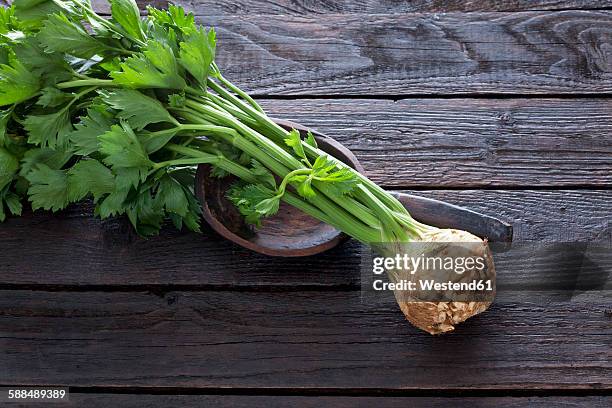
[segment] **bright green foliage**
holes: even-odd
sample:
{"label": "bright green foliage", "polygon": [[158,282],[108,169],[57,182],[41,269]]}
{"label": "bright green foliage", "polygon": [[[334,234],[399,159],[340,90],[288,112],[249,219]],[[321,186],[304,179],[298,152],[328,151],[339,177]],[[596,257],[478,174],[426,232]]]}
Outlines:
{"label": "bright green foliage", "polygon": [[70,79],[72,76],[69,66],[67,62],[68,58],[65,59],[62,54],[45,52],[36,37],[27,37],[14,45],[12,49],[16,57],[31,75],[36,84],[34,92],[38,91],[40,82],[44,86],[53,86],[56,82]]}
{"label": "bright green foliage", "polygon": [[358,180],[355,173],[346,167],[338,168],[336,160],[327,155],[322,155],[318,157],[313,165],[313,179],[326,182],[335,188],[338,193],[345,194],[352,192],[358,184]]}
{"label": "bright green foliage", "polygon": [[160,10],[150,6],[147,7],[148,13],[152,20],[159,24],[185,32],[192,31],[195,27],[195,21],[193,13],[186,13],[182,7],[173,5],[169,5],[168,10]]}
{"label": "bright green foliage", "polygon": [[131,88],[157,88],[184,89],[187,83],[179,73],[179,67],[173,52],[171,48],[157,41],[149,41],[146,50],[131,57],[126,58],[120,65],[122,71],[115,71],[110,74],[115,83]]}
{"label": "bright green foliage", "polygon": [[162,204],[159,200],[155,200],[153,193],[150,188],[145,188],[137,194],[135,198],[130,201],[127,208],[126,213],[132,224],[140,235],[147,236],[155,235],[159,231],[165,215]]}
{"label": "bright green foliage", "polygon": [[7,211],[13,215],[21,215],[22,210],[22,206],[19,195],[9,191],[8,187],[3,190],[0,190],[0,223],[6,219]]}
{"label": "bright green foliage", "polygon": [[170,94],[168,98],[168,105],[173,108],[181,108],[185,107],[186,100],[186,96],[183,94]]}
{"label": "bright green foliage", "polygon": [[301,137],[299,131],[292,129],[288,134],[286,139],[284,139],[285,143],[294,150],[295,154],[307,164],[310,165],[310,164],[303,148],[302,143]]}
{"label": "bright green foliage", "polygon": [[20,60],[18,60],[10,54],[8,64],[4,64],[0,65],[0,106],[3,106],[22,102],[36,95],[39,90],[40,86],[39,78],[24,66]]}
{"label": "bright green foliage", "polygon": [[186,216],[189,210],[189,202],[181,184],[179,182],[169,175],[165,175],[159,182],[159,186],[158,197],[161,202],[167,211],[178,215],[182,217]]}
{"label": "bright green foliage", "polygon": [[22,39],[25,35],[22,31],[24,28],[20,21],[15,17],[15,10],[14,6],[9,7],[0,9],[0,37],[1,35],[0,43],[10,43],[17,39]]}
{"label": "bright green foliage", "polygon": [[138,172],[140,180],[144,181],[148,175],[148,171],[152,164],[148,157],[147,153],[136,135],[126,122],[122,122],[121,125],[112,125],[109,131],[98,137],[100,146],[99,151],[106,156],[102,161],[114,169],[133,169]]}
{"label": "bright green foliage", "polygon": [[187,35],[185,41],[180,43],[180,63],[198,82],[203,89],[206,89],[206,84],[210,69],[211,63],[214,61],[216,40],[215,32],[212,28],[207,32],[204,28],[200,28]]}
{"label": "bright green foliage", "polygon": [[46,108],[51,108],[66,104],[74,98],[74,95],[67,93],[63,92],[55,87],[46,87],[41,91],[41,95],[36,103],[36,104]]}
{"label": "bright green foliage", "polygon": [[0,148],[4,146],[7,142],[7,126],[13,111],[12,109],[6,109],[8,110],[0,111]]}
{"label": "bright green foliage", "polygon": [[58,211],[66,207],[69,203],[68,192],[68,178],[65,172],[61,170],[55,170],[44,164],[38,164],[26,175],[26,179],[31,183],[28,193],[33,209],[43,209],[47,210]]}
{"label": "bright green foliage", "polygon": [[141,27],[140,13],[135,2],[130,0],[111,0],[111,11],[113,19],[122,26],[126,34],[138,40],[143,41],[144,39],[144,33]]}
{"label": "bright green foliage", "polygon": [[104,195],[112,193],[115,187],[115,178],[111,171],[97,160],[82,160],[67,171],[69,181],[68,186],[69,187],[68,196],[69,201],[74,202],[81,200],[91,194],[96,202]]}
{"label": "bright green foliage", "polygon": [[53,113],[40,115],[31,115],[27,117],[24,123],[24,127],[28,134],[28,139],[29,143],[45,147],[48,146],[54,148],[58,146],[64,146],[67,141],[68,134],[73,130],[70,116],[70,112],[68,108],[63,108],[58,111]]}
{"label": "bright green foliage", "polygon": [[158,100],[147,96],[137,90],[125,89],[118,90],[102,94],[104,102],[114,109],[118,111],[116,115],[119,119],[126,120],[133,129],[137,130],[141,130],[149,124],[163,122],[176,123],[176,121]]}
{"label": "bright green foliage", "polygon": [[0,191],[2,191],[5,187],[11,183],[14,177],[17,173],[19,169],[19,163],[18,159],[4,148],[0,148]]}
{"label": "bright green foliage", "polygon": [[314,136],[311,131],[308,131],[307,133],[307,137],[305,141],[307,144],[315,148],[318,148],[317,143]]}
{"label": "bright green foliage", "polygon": [[68,135],[68,137],[75,150],[75,153],[81,155],[90,155],[98,150],[98,137],[108,131],[115,122],[112,115],[106,110],[104,106],[95,105],[87,109],[87,115],[81,118],[80,122],[75,125],[75,130]]}
{"label": "bright green foliage", "polygon": [[41,31],[37,37],[45,50],[49,53],[65,53],[77,56],[83,58],[89,58],[96,54],[102,54],[108,49],[104,44],[88,34],[85,30],[79,23],[69,20],[65,14],[60,13],[51,15],[43,24]]}
{"label": "bright green foliage", "polygon": [[155,235],[167,217],[178,227],[199,231],[201,208],[194,194],[195,165],[206,163],[212,167],[211,175],[219,177],[231,176],[240,179],[227,195],[249,222],[260,226],[262,218],[278,213],[281,199],[365,242],[377,242],[383,237],[402,242],[419,234],[400,203],[366,178],[319,151],[314,136],[309,132],[304,139],[296,129],[288,132],[277,126],[254,100],[223,76],[214,62],[216,46],[215,30],[197,26],[193,15],[174,5],[163,11],[148,7],[148,15],[141,18],[134,0],[110,0],[112,20],[95,14],[87,0],[15,0],[15,6],[0,12],[0,111],[0,220],[21,212],[20,197],[28,197],[33,207],[58,211],[74,201],[93,199],[99,217],[126,216],[140,235]]}
{"label": "bright green foliage", "polygon": [[29,28],[39,28],[43,23],[48,15],[61,11],[61,9],[53,0],[14,0],[13,5],[15,9],[15,16],[21,21],[23,25]]}
{"label": "bright green foliage", "polygon": [[34,169],[38,164],[42,164],[56,170],[61,169],[70,159],[72,156],[72,152],[60,149],[42,148],[32,148],[26,152],[21,161],[21,167],[19,173],[20,177],[26,177],[28,173]]}
{"label": "bright green foliage", "polygon": [[316,196],[316,193],[312,187],[312,180],[313,180],[312,176],[308,176],[300,175],[301,176],[296,176],[291,179],[292,183],[297,184],[297,191],[302,197],[307,198],[312,198]]}
{"label": "bright green foliage", "polygon": [[[347,168],[339,168],[337,162],[328,155],[322,155],[318,156],[312,165],[305,152],[299,132],[295,129],[288,133],[288,137],[284,140],[287,146],[291,146],[294,152],[306,165],[312,169],[308,174],[301,173],[291,176],[287,181],[293,184],[300,196],[309,199],[314,198],[317,194],[313,186],[313,181],[326,182],[337,194],[345,194],[351,192],[357,185],[358,181],[353,171]],[[315,147],[317,146],[313,134],[309,132],[305,143]]]}
{"label": "bright green foliage", "polygon": [[232,187],[228,192],[227,197],[239,210],[247,222],[261,227],[261,218],[275,214],[278,210],[279,206],[279,199],[275,191],[260,185],[248,184],[250,185],[238,184]]}

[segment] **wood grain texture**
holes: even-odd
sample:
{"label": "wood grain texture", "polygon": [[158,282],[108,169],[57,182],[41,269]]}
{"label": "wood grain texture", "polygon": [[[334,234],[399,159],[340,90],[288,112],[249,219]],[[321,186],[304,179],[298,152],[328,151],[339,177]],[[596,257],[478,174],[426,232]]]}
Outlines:
{"label": "wood grain texture", "polygon": [[450,406],[460,408],[486,407],[523,408],[528,406],[538,408],[562,407],[567,408],[583,407],[594,408],[607,408],[611,399],[601,396],[573,397],[533,397],[529,398],[493,397],[468,398],[464,397],[443,398],[423,397],[338,397],[310,396],[263,396],[185,395],[161,395],[81,394],[71,393],[69,402],[62,406],[69,407],[106,408],[115,406],[123,408],[152,408],[161,406],[191,408],[209,407],[222,408],[226,407],[237,408],[248,408],[263,407],[267,408],[294,407],[308,408],[314,407],[357,408],[369,408],[373,407],[384,408],[436,408]]}
{"label": "wood grain texture", "polygon": [[0,384],[62,384],[72,386],[165,386],[207,388],[237,387],[248,388],[306,388],[407,390],[426,389],[612,389],[611,306],[609,295],[592,293],[585,299],[562,303],[517,301],[506,304],[495,304],[485,313],[466,322],[456,334],[435,337],[419,332],[405,321],[393,298],[373,303],[361,300],[359,291],[339,292],[172,292],[162,297],[146,293],[90,292],[78,293],[4,290],[0,301]]}
{"label": "wood grain texture", "polygon": [[[206,228],[204,234],[180,233],[170,226],[164,229],[159,237],[144,240],[134,236],[126,220],[99,221],[91,216],[91,207],[78,206],[55,216],[43,212],[27,213],[22,217],[10,219],[0,226],[0,245],[5,255],[0,258],[0,284],[97,285],[190,285],[222,287],[344,287],[354,288],[359,285],[361,245],[352,240],[319,256],[291,259],[281,259],[264,256],[232,245]],[[609,235],[612,222],[612,191],[485,191],[468,190],[464,191],[422,191],[417,194],[447,201],[496,216],[513,224],[515,231],[515,241],[566,242],[610,241]]]}
{"label": "wood grain texture", "polygon": [[[506,11],[511,12],[537,10],[583,10],[606,9],[611,7],[610,2],[606,0],[508,0],[504,1],[486,0],[469,1],[453,0],[412,0],[408,1],[396,0],[329,0],[323,1],[301,0],[227,0],[223,1],[211,0],[177,0],[170,3],[182,6],[189,10],[206,10],[208,16],[225,15],[266,14],[299,15],[366,13],[372,14],[389,13],[424,12],[443,12]],[[163,0],[146,1],[136,0],[142,10],[148,5],[160,8],[166,7],[169,1]],[[95,9],[102,13],[110,13],[110,8],[106,0],[92,0]]]}
{"label": "wood grain texture", "polygon": [[261,100],[271,116],[290,119],[328,135],[342,143],[358,157],[368,176],[381,185],[394,188],[408,188],[418,186],[478,187],[483,186],[515,186],[612,185],[612,99],[564,100],[560,99],[407,99],[398,101],[337,99],[324,100],[308,99],[304,100]]}
{"label": "wood grain texture", "polygon": [[[583,11],[504,13],[459,13],[439,14],[410,12],[445,11],[508,10],[609,7],[605,2],[514,1],[510,2],[437,2],[351,1],[311,2],[288,0],[253,2],[235,0],[227,2],[190,1],[178,3],[201,16],[200,21],[219,30],[219,45],[217,61],[227,76],[252,94],[289,95],[341,95],[519,93],[532,94],[563,93],[610,93],[612,89],[612,59],[610,55],[612,30],[612,11]],[[142,9],[148,4],[165,8],[166,1],[139,2]],[[100,0],[95,7],[102,13],[109,13],[108,4]],[[310,15],[309,9],[332,14]],[[283,15],[255,15],[277,13]]]}
{"label": "wood grain texture", "polygon": [[610,40],[612,33],[612,12],[588,12],[578,11],[556,12],[365,15],[326,15],[305,17],[267,16],[254,15],[209,17],[204,7],[195,11],[204,15],[199,20],[218,29],[218,63],[226,76],[254,95],[371,95],[508,93],[513,94],[582,93],[609,94],[612,90],[612,60],[610,56]]}
{"label": "wood grain texture", "polygon": [[455,0],[412,0],[408,1],[396,0],[329,0],[323,1],[301,0],[228,0],[221,2],[213,0],[179,0],[172,3],[181,5],[188,9],[207,9],[208,15],[265,14],[275,14],[294,15],[368,13],[370,14],[420,12],[441,12],[510,11],[587,9],[586,10],[610,8],[610,1],[594,0],[574,0],[570,1],[554,0],[509,0],[504,1],[486,0],[469,1]]}

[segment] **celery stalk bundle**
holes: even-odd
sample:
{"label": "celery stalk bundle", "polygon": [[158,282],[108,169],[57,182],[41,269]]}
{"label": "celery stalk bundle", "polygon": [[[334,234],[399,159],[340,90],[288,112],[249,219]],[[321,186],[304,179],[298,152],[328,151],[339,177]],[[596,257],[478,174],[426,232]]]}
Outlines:
{"label": "celery stalk bundle", "polygon": [[[215,63],[216,32],[196,25],[193,15],[174,5],[163,11],[149,7],[147,17],[141,18],[134,0],[111,0],[112,19],[106,19],[95,13],[87,0],[16,0],[10,8],[0,9],[0,212],[0,222],[9,214],[20,215],[22,199],[28,198],[33,207],[56,211],[90,196],[96,204],[96,214],[102,218],[126,214],[139,235],[157,234],[164,219],[170,218],[177,227],[199,231],[200,207],[193,194],[194,166],[205,162],[213,166],[213,176],[233,175],[242,180],[231,188],[228,197],[251,224],[258,224],[262,218],[276,213],[281,200],[333,226],[364,243],[421,241],[440,233],[438,229],[416,222],[396,199],[367,178],[320,150],[311,134],[303,140],[296,130],[287,131],[274,123],[251,97],[224,77]],[[409,319],[430,332],[443,332],[450,322],[420,321],[404,311]],[[461,231],[456,237],[472,240],[472,235]]]}

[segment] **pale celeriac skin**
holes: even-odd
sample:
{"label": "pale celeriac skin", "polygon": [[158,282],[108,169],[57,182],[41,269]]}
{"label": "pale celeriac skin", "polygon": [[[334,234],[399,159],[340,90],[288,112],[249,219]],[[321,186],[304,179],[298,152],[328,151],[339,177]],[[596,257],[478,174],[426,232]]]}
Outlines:
{"label": "pale celeriac skin", "polygon": [[[406,318],[415,326],[433,335],[453,331],[458,324],[484,311],[490,306],[492,302],[467,302],[459,301],[447,302],[405,301],[404,293],[395,290],[395,295],[399,305]],[[464,243],[468,242],[481,243],[473,249],[473,255],[484,257],[489,275],[494,273],[494,267],[492,255],[487,242],[474,235],[462,230],[446,229],[433,229],[422,234],[422,241],[436,243]]]}

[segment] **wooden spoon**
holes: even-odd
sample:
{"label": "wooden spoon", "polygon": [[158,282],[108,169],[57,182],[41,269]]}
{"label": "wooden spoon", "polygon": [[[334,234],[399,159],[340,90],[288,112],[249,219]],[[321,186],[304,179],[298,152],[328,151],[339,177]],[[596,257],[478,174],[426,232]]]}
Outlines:
{"label": "wooden spoon", "polygon": [[[261,228],[256,229],[246,224],[238,210],[226,197],[226,193],[236,179],[231,176],[221,179],[210,176],[211,167],[207,165],[200,165],[197,172],[196,183],[196,193],[202,205],[204,219],[208,222],[215,231],[224,237],[248,249],[271,256],[292,257],[314,255],[334,247],[348,237],[344,233],[282,202],[279,211],[276,215],[263,219]],[[418,221],[439,227],[463,229],[481,237],[497,242],[509,242],[512,238],[512,227],[498,219],[440,201],[402,193],[393,193]],[[316,138],[319,148],[344,162],[358,171],[363,173],[363,168],[350,150],[331,138],[315,131],[310,130]],[[308,129],[298,124],[284,120],[274,120],[285,129],[296,129],[305,135]]]}

